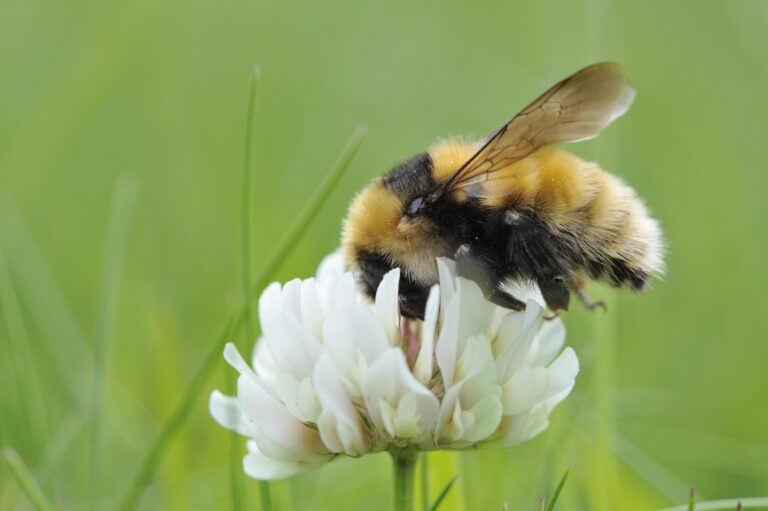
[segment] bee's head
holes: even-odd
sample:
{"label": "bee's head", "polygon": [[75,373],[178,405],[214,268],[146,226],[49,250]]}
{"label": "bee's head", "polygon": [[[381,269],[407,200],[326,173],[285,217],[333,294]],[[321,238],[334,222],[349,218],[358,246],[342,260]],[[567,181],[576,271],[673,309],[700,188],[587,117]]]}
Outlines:
{"label": "bee's head", "polygon": [[[427,287],[437,280],[435,257],[445,254],[440,249],[443,244],[438,235],[438,229],[427,213],[425,202],[421,195],[403,197],[387,186],[383,179],[378,179],[367,187],[353,200],[344,224],[342,243],[345,258],[356,263],[362,271],[374,270],[382,276],[391,268],[400,267],[404,276]],[[378,281],[372,278],[371,286],[374,292]]]}
{"label": "bee's head", "polygon": [[395,267],[401,268],[401,289],[425,291],[438,280],[436,258],[451,255],[448,245],[441,235],[434,209],[441,185],[473,151],[473,145],[454,140],[443,142],[401,164],[363,190],[353,201],[344,224],[342,244],[345,258],[358,266],[361,271],[367,293],[372,297],[384,273]]}

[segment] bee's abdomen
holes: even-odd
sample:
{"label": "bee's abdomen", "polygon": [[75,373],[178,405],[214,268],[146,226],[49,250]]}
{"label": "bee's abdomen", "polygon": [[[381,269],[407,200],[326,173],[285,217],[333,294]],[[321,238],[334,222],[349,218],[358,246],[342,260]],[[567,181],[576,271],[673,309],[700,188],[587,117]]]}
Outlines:
{"label": "bee's abdomen", "polygon": [[594,164],[587,163],[561,150],[542,171],[539,186],[531,201],[537,214],[554,236],[560,240],[563,253],[573,267],[582,270],[592,278],[617,286],[625,285],[641,290],[650,278],[663,272],[663,249],[660,228],[634,190],[618,178],[603,171]]}

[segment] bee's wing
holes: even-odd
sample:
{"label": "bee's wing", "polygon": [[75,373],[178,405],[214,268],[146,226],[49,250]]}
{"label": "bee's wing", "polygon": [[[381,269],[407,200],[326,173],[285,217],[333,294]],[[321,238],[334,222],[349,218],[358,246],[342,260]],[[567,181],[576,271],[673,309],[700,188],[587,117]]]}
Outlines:
{"label": "bee's wing", "polygon": [[444,185],[443,192],[459,188],[479,190],[475,185],[491,179],[503,179],[504,175],[497,175],[512,164],[528,156],[546,145],[592,139],[611,122],[626,112],[634,99],[635,91],[627,81],[622,67],[618,63],[604,62],[586,67],[553,86],[518,114],[488,139],[485,143]]}

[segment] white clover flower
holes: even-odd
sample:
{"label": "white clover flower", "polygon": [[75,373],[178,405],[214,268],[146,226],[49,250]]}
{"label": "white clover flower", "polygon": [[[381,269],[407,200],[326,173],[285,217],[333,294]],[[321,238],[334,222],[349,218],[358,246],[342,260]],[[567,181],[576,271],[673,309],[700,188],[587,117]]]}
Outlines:
{"label": "white clover flower", "polygon": [[263,333],[250,368],[231,343],[225,349],[225,359],[240,373],[236,398],[213,392],[210,399],[210,413],[219,424],[250,438],[244,467],[247,474],[257,479],[278,479],[319,466],[341,455],[356,456],[388,450],[411,449],[420,451],[511,446],[531,439],[547,428],[550,411],[572,391],[579,361],[571,348],[562,349],[566,333],[560,320],[543,321],[543,301],[535,291],[516,290],[516,296],[528,296],[526,311],[511,311],[489,303],[475,283],[456,276],[454,262],[439,259],[440,284],[430,291],[424,322],[401,319],[398,310],[399,269],[391,270],[380,283],[373,305],[358,294],[352,272],[344,272],[341,256],[331,255],[321,264],[316,278],[269,285],[259,300],[259,317]]}

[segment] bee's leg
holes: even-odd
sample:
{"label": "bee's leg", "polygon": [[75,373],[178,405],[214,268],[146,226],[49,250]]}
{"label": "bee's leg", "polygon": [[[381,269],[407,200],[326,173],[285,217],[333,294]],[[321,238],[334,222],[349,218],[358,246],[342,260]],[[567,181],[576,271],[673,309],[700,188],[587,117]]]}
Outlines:
{"label": "bee's leg", "polygon": [[410,319],[424,319],[427,297],[428,299],[429,288],[425,288],[417,285],[408,279],[405,275],[401,275],[399,294],[399,299],[400,311],[403,316]]}
{"label": "bee's leg", "polygon": [[384,257],[365,251],[361,251],[358,255],[359,259],[360,273],[362,288],[369,299],[374,300],[377,289],[385,274],[393,268],[391,266]]}
{"label": "bee's leg", "polygon": [[[457,250],[454,256],[457,267],[458,275],[469,279],[477,283],[480,288],[491,302],[503,307],[514,310],[524,310],[526,306],[525,303],[511,295],[499,287],[499,281],[504,280],[493,271],[494,265],[492,261],[487,258],[473,252],[470,246],[466,244],[462,244]],[[495,267],[502,267],[498,263]]]}
{"label": "bee's leg", "polygon": [[499,288],[494,288],[488,296],[488,299],[493,303],[502,307],[517,311],[525,310],[526,304],[520,300],[514,297],[510,294]]}
{"label": "bee's leg", "polygon": [[574,287],[574,292],[579,299],[586,308],[591,311],[595,310],[597,308],[601,308],[605,311],[607,311],[607,306],[604,301],[601,300],[592,302],[585,292],[583,287]]}
{"label": "bee's leg", "polygon": [[410,319],[417,319],[424,320],[424,315],[426,302],[418,295],[408,295],[400,293],[399,298],[400,312],[403,317]]}
{"label": "bee's leg", "polygon": [[559,313],[557,310],[543,316],[543,320],[547,321],[551,321],[558,318],[559,317]]}
{"label": "bee's leg", "polygon": [[582,275],[571,275],[571,288],[581,303],[588,309],[592,311],[601,306],[605,312],[609,309],[601,299],[595,302],[589,299],[585,290],[589,281]]}
{"label": "bee's leg", "polygon": [[554,312],[561,310],[568,310],[570,294],[565,279],[561,276],[548,277],[537,278],[537,283],[548,307]]}
{"label": "bee's leg", "polygon": [[603,310],[607,311],[607,306],[603,300],[593,302],[586,293],[585,290],[589,282],[587,278],[579,274],[575,274],[571,276],[570,283],[570,287],[580,301],[588,310],[592,311],[598,308],[603,308]]}

